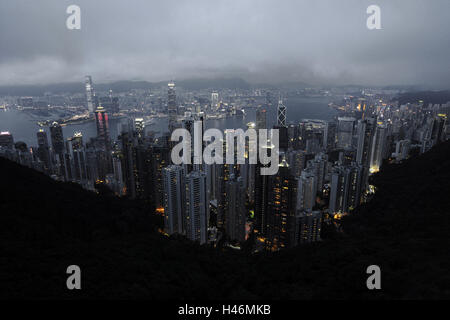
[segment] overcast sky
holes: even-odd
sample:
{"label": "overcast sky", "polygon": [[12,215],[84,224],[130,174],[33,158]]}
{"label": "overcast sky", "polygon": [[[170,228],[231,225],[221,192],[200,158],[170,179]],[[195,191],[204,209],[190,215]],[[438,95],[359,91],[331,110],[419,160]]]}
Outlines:
{"label": "overcast sky", "polygon": [[[0,0],[0,85],[83,81],[83,75],[91,74],[95,82],[136,79],[154,81],[200,77],[240,77],[253,82],[302,81],[313,84],[359,84],[368,85],[419,84],[450,89],[450,0],[197,0],[33,0]],[[81,30],[67,30],[66,25],[66,9],[71,3],[81,6]],[[366,26],[366,9],[371,3],[381,6],[381,30],[368,30]]]}

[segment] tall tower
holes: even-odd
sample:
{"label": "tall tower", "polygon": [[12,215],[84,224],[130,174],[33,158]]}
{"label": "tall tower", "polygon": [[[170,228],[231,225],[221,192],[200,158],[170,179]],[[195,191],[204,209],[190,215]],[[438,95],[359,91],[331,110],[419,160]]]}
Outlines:
{"label": "tall tower", "polygon": [[48,173],[49,171],[50,173],[51,166],[50,159],[49,146],[47,137],[47,133],[42,129],[41,129],[37,132],[38,150],[38,156],[40,160],[44,165],[44,171]]}
{"label": "tall tower", "polygon": [[62,127],[57,122],[53,122],[50,128],[51,138],[52,145],[54,153],[60,155],[64,152],[64,141]]}
{"label": "tall tower", "polygon": [[337,147],[341,149],[348,149],[352,148],[353,130],[356,119],[352,117],[338,117],[337,138]]}
{"label": "tall tower", "polygon": [[387,129],[386,125],[382,124],[378,124],[375,130],[375,134],[373,140],[370,164],[370,173],[378,172],[381,166],[383,160],[383,156],[386,145],[386,141]]}
{"label": "tall tower", "polygon": [[267,129],[267,116],[266,118],[267,113],[266,109],[263,107],[259,108],[258,108],[256,112],[256,129],[258,130],[263,129]]}
{"label": "tall tower", "polygon": [[93,113],[94,111],[94,91],[92,81],[92,77],[88,75],[89,76],[86,76],[85,82],[86,96],[87,106],[89,113]]}
{"label": "tall tower", "polygon": [[296,179],[290,175],[288,164],[284,160],[279,166],[279,170],[277,174],[269,177],[268,182],[267,207],[267,227],[265,237],[266,250],[276,251],[285,248],[291,247],[293,244],[291,240],[293,232],[296,204],[298,183]]}
{"label": "tall tower", "polygon": [[169,234],[175,234],[173,233],[183,234],[185,230],[184,223],[185,206],[184,172],[183,167],[178,165],[172,165],[163,169],[164,200],[164,218],[165,232]]}
{"label": "tall tower", "polygon": [[300,211],[296,213],[295,222],[295,233],[293,241],[295,245],[300,245],[306,243],[314,242],[320,240],[320,233],[322,222],[322,211],[314,211],[310,212],[304,211]]}
{"label": "tall tower", "polygon": [[200,171],[193,171],[185,177],[186,205],[185,216],[186,234],[187,238],[193,241],[196,241],[203,245],[207,240],[207,230],[209,219],[209,202],[207,189],[206,174]]}
{"label": "tall tower", "polygon": [[334,149],[336,145],[336,123],[333,121],[328,121],[325,127],[323,141],[323,147],[328,151],[330,151]]}
{"label": "tall tower", "polygon": [[278,103],[277,114],[277,125],[280,127],[286,127],[286,106],[284,105],[282,100],[280,96],[280,98]]}
{"label": "tall tower", "polygon": [[219,96],[217,92],[212,92],[211,97],[211,108],[214,112],[215,111],[218,109],[219,105]]}
{"label": "tall tower", "polygon": [[97,137],[102,145],[105,149],[105,150],[109,150],[110,146],[109,139],[110,141],[109,132],[109,126],[108,115],[106,111],[103,107],[99,106],[95,111],[95,115],[97,131]]}
{"label": "tall tower", "polygon": [[317,178],[312,171],[304,170],[298,180],[298,189],[297,204],[297,208],[304,211],[311,212],[314,205],[317,191],[316,188],[317,182]]}
{"label": "tall tower", "polygon": [[329,214],[345,214],[347,213],[359,205],[361,197],[362,188],[362,167],[354,163],[348,166],[339,166],[334,168],[332,173],[329,208]]}
{"label": "tall tower", "polygon": [[176,100],[175,85],[173,81],[172,81],[168,83],[168,106],[167,104],[169,119],[169,131],[171,132],[175,127],[176,122],[177,118],[177,109]]}
{"label": "tall tower", "polygon": [[70,154],[73,161],[73,166],[71,171],[73,180],[81,182],[87,179],[87,174],[86,159],[84,147],[83,142],[83,137],[81,132],[75,132],[73,137],[68,138],[67,143],[67,149]]}
{"label": "tall tower", "polygon": [[357,153],[356,160],[358,164],[368,167],[369,165],[372,148],[373,137],[374,131],[374,118],[366,118],[368,119],[358,121],[357,132],[358,137],[357,146]]}
{"label": "tall tower", "polygon": [[245,190],[242,177],[237,178],[232,174],[230,178],[226,183],[226,193],[225,216],[226,214],[225,222],[226,226],[225,231],[230,241],[231,240],[236,240],[242,243],[245,241],[245,225],[246,221],[245,208]]}
{"label": "tall tower", "polygon": [[5,132],[0,132],[0,147],[4,147],[9,149],[13,149],[14,143],[13,137],[11,133],[7,131],[3,131]]}

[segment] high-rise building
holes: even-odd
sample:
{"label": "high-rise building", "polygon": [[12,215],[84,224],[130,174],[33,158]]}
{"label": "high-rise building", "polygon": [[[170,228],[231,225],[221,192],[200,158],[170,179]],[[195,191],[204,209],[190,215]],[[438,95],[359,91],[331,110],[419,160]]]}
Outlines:
{"label": "high-rise building", "polygon": [[316,179],[316,189],[318,193],[322,193],[322,189],[324,184],[325,176],[327,172],[328,166],[328,158],[326,154],[324,153],[319,153],[315,155],[314,159],[308,161],[307,165],[307,169],[315,175]]}
{"label": "high-rise building", "polygon": [[207,231],[209,219],[209,202],[207,189],[206,174],[200,171],[193,171],[185,176],[185,184],[186,206],[185,217],[186,235],[188,239],[199,242],[201,244],[205,244],[208,238]]}
{"label": "high-rise building", "polygon": [[283,103],[282,99],[280,98],[278,103],[277,112],[277,126],[282,127],[286,127],[287,125],[286,111],[286,107]]}
{"label": "high-rise building", "polygon": [[267,110],[263,107],[256,109],[256,129],[258,130],[263,129],[267,129]]}
{"label": "high-rise building", "polygon": [[152,188],[153,194],[152,198],[157,209],[164,207],[164,189],[162,177],[162,169],[169,165],[170,161],[170,150],[166,142],[162,142],[152,146],[152,181]]}
{"label": "high-rise building", "polygon": [[64,140],[62,128],[57,122],[53,122],[51,126],[50,127],[50,132],[53,151],[56,154],[60,155],[64,153]]}
{"label": "high-rise building", "polygon": [[[136,197],[150,203],[154,203],[154,194],[155,186],[152,181],[154,176],[153,167],[153,150],[152,146],[148,143],[144,141],[140,140],[135,141],[136,144],[133,149],[133,157],[134,155],[133,164],[134,164],[133,171],[134,176]],[[158,184],[161,193],[160,197],[163,197],[163,187]]]}
{"label": "high-rise building", "polygon": [[95,110],[95,114],[97,133],[97,138],[101,146],[105,151],[110,150],[111,145],[110,147],[109,125],[108,114],[104,108],[100,106]]}
{"label": "high-rise building", "polygon": [[287,153],[287,157],[291,173],[294,177],[300,177],[300,176],[302,172],[305,167],[306,161],[306,152],[302,150],[294,150]]}
{"label": "high-rise building", "polygon": [[91,76],[87,75],[89,76],[86,76],[85,84],[86,96],[87,108],[90,113],[93,113],[95,109],[94,100],[94,90]]}
{"label": "high-rise building", "polygon": [[130,198],[136,198],[136,189],[135,174],[136,170],[135,149],[135,140],[133,135],[133,131],[124,130],[119,137],[121,152],[120,156],[125,192]]}
{"label": "high-rise building", "polygon": [[121,157],[122,155],[119,149],[118,149],[113,152],[112,161],[113,173],[114,183],[112,187],[112,189],[115,193],[115,194],[119,196],[123,196],[126,195],[125,184],[123,178],[123,174]]}
{"label": "high-rise building", "polygon": [[356,120],[355,118],[351,117],[339,117],[338,119],[337,134],[337,148],[342,149],[348,149],[352,148],[353,134],[354,124]]}
{"label": "high-rise building", "polygon": [[167,110],[169,118],[169,132],[170,132],[176,127],[177,117],[177,113],[178,113],[176,101],[175,83],[172,81],[168,83],[168,97]]}
{"label": "high-rise building", "polygon": [[117,97],[113,97],[111,92],[110,96],[104,97],[99,97],[98,100],[98,105],[103,107],[107,113],[111,115],[119,112],[119,98]]}
{"label": "high-rise building", "polygon": [[373,172],[378,172],[381,166],[383,159],[384,153],[385,153],[387,133],[387,127],[383,124],[378,124],[376,128],[375,133],[373,140],[371,155],[370,166],[370,172],[375,173]]}
{"label": "high-rise building", "polygon": [[375,129],[374,124],[375,120],[372,118],[366,118],[368,119],[358,121],[357,130],[358,139],[357,142],[357,150],[356,161],[357,163],[366,167],[369,167],[373,141],[374,129]]}
{"label": "high-rise building", "polygon": [[317,179],[313,172],[309,170],[304,170],[298,180],[298,188],[297,205],[297,209],[299,210],[311,212],[314,206],[317,192],[317,188],[316,187],[317,183]]}
{"label": "high-rise building", "polygon": [[245,197],[245,190],[242,177],[237,178],[232,174],[230,178],[226,183],[226,193],[225,216],[226,214],[225,222],[226,220],[225,232],[229,240],[235,240],[241,243],[245,241],[245,236],[246,232],[245,228],[246,224]]}
{"label": "high-rise building", "polygon": [[50,173],[51,169],[50,153],[48,141],[47,134],[43,129],[41,129],[37,132],[38,150],[38,156],[39,160],[43,163],[44,167],[44,172],[49,173]]}
{"label": "high-rise building", "polygon": [[81,132],[76,132],[73,137],[68,138],[67,142],[67,146],[68,152],[72,161],[72,169],[71,171],[73,180],[80,183],[84,183],[88,179],[87,170],[86,160],[86,156],[83,143],[83,137]]}
{"label": "high-rise building", "polygon": [[433,119],[431,131],[431,139],[433,142],[433,144],[436,144],[442,141],[443,141],[443,136],[444,130],[447,120],[445,115],[438,115]]}
{"label": "high-rise building", "polygon": [[297,179],[290,175],[289,169],[287,164],[284,160],[280,165],[278,173],[275,175],[269,176],[267,204],[267,225],[265,235],[265,245],[267,250],[275,251],[293,246],[292,237],[294,231],[297,191]]}
{"label": "high-rise building", "polygon": [[396,150],[394,154],[392,155],[398,162],[408,158],[411,144],[410,140],[401,140],[396,142]]}
{"label": "high-rise building", "polygon": [[323,146],[326,150],[327,151],[332,151],[336,146],[336,123],[333,121],[331,121],[326,123],[324,131],[323,142]]}
{"label": "high-rise building", "polygon": [[214,112],[215,111],[219,108],[219,94],[216,92],[212,92],[211,97],[211,108]]}
{"label": "high-rise building", "polygon": [[145,123],[143,118],[135,118],[134,123],[135,130],[139,138],[143,138],[145,135]]}
{"label": "high-rise building", "polygon": [[329,214],[345,214],[357,207],[360,203],[362,188],[362,167],[354,162],[351,166],[339,166],[334,168],[332,173],[329,206]]}
{"label": "high-rise building", "polygon": [[13,137],[11,133],[7,131],[3,131],[5,132],[0,132],[0,147],[3,147],[12,150],[14,145],[14,141]]}
{"label": "high-rise building", "polygon": [[304,211],[298,211],[295,217],[295,226],[294,239],[293,241],[294,245],[301,245],[301,244],[314,242],[320,240],[320,235],[322,220],[322,213],[319,211],[314,211],[310,212]]}
{"label": "high-rise building", "polygon": [[361,166],[363,171],[362,174],[362,191],[368,190],[368,179],[370,171],[370,164],[375,128],[375,119],[371,118],[366,118],[366,119],[358,121],[357,130],[357,144],[356,163]]}
{"label": "high-rise building", "polygon": [[185,221],[185,194],[184,175],[185,175],[183,167],[178,165],[171,165],[163,169],[164,200],[164,218],[165,232],[169,234],[175,234],[173,233],[183,234],[186,229],[184,225]]}

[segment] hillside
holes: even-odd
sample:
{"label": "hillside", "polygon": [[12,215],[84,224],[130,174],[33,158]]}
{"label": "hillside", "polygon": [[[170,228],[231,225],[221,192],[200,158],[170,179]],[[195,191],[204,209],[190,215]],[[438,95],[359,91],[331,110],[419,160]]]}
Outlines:
{"label": "hillside", "polygon": [[[372,179],[378,190],[373,200],[343,220],[343,233],[329,233],[324,241],[275,254],[261,254],[250,256],[240,252],[201,247],[182,239],[168,239],[157,232],[161,222],[159,217],[152,216],[149,209],[137,202],[89,192],[74,184],[56,182],[37,172],[0,158],[0,298],[72,298],[229,299],[327,299],[450,298],[449,253],[450,211],[449,195],[450,167],[450,141],[434,148],[428,153],[396,165],[386,166]],[[82,290],[68,291],[65,286],[67,265],[78,264],[82,271]],[[373,264],[380,265],[382,274],[382,291],[369,291],[366,287],[366,267]]]}
{"label": "hillside", "polygon": [[424,104],[427,105],[430,103],[433,104],[444,104],[450,101],[450,90],[444,91],[422,91],[408,92],[400,94],[398,98],[400,104],[413,103],[417,103],[422,100]]}

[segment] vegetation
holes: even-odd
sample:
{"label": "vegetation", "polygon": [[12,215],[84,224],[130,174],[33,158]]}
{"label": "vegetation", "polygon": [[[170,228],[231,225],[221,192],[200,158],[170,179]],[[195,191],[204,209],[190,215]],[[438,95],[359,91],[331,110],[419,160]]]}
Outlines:
{"label": "vegetation", "polygon": [[[161,227],[161,217],[153,216],[144,204],[111,196],[104,192],[98,194],[86,191],[74,184],[57,182],[39,173],[0,158],[0,298],[88,298],[217,299],[417,299],[450,298],[450,274],[449,243],[450,220],[449,205],[450,141],[436,147],[426,154],[414,157],[400,164],[387,164],[372,180],[378,190],[371,202],[364,205],[342,220],[342,233],[327,230],[324,241],[277,253],[251,254],[244,252],[200,246],[180,238],[167,238],[156,231]],[[82,290],[66,290],[66,267],[73,264],[80,265],[82,272]],[[381,266],[381,290],[368,290],[366,286],[366,268],[373,264]]]}

